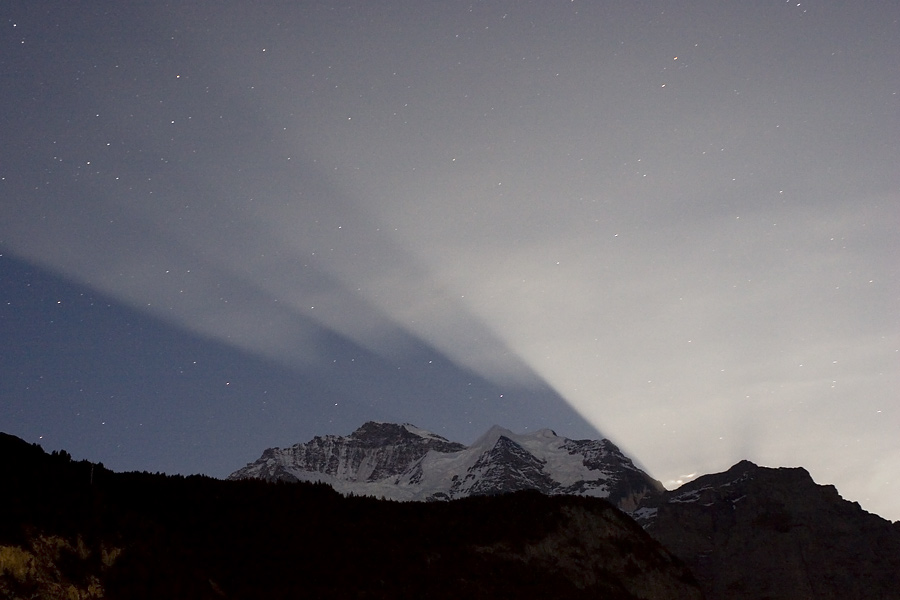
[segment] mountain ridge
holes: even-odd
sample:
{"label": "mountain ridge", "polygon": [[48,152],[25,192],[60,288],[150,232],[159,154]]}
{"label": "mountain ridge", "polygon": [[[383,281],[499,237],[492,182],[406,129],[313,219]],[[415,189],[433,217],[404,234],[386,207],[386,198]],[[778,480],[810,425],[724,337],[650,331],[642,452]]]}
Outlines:
{"label": "mountain ridge", "polygon": [[6,486],[0,500],[0,598],[148,600],[157,598],[236,599],[327,598],[331,599],[496,598],[542,597],[578,600],[601,597],[613,600],[701,600],[702,593],[686,566],[625,515],[603,499],[571,496],[547,496],[533,490],[490,496],[474,496],[450,502],[386,502],[371,497],[343,496],[324,484],[267,482],[259,480],[222,481],[208,477],[114,472],[86,461],[74,462],[66,452],[46,453],[38,446],[0,435],[0,480]]}
{"label": "mountain ridge", "polygon": [[[411,425],[368,424],[354,441],[355,453],[340,444],[345,436],[319,437],[314,447],[329,448],[335,455],[309,455],[312,462],[340,471],[349,464],[379,484],[377,467],[391,473],[404,452],[371,453],[382,445],[434,444],[452,452],[429,451],[411,462],[422,470],[402,473],[420,481],[434,475],[423,460],[465,463],[471,481],[457,479],[459,490],[475,492],[446,502],[390,502],[338,492],[326,484],[273,482],[110,472],[100,464],[74,461],[63,451],[50,454],[15,437],[0,434],[0,479],[10,487],[0,502],[0,597],[53,597],[68,585],[70,597],[151,598],[190,588],[195,598],[252,597],[262,589],[279,593],[268,597],[356,597],[361,590],[380,590],[365,597],[460,597],[503,597],[507,593],[540,590],[551,597],[669,598],[680,597],[713,600],[900,600],[900,527],[842,498],[834,486],[817,484],[803,467],[768,468],[743,460],[723,472],[700,476],[677,489],[643,496],[630,517],[604,499],[563,493],[548,496],[534,489],[502,492],[540,479],[547,465],[572,457],[585,469],[619,459],[599,444],[562,439],[549,429],[521,436],[496,427],[465,450],[454,450],[454,443]],[[279,452],[263,453],[277,473]],[[580,471],[572,467],[565,473],[575,479]],[[565,489],[557,479],[550,486]]]}
{"label": "mountain ridge", "polygon": [[490,495],[534,488],[548,495],[573,494],[606,498],[625,511],[635,510],[642,498],[664,492],[663,485],[641,470],[609,440],[572,440],[559,436],[549,428],[525,434],[517,434],[496,424],[468,447],[413,425],[367,422],[349,435],[320,437],[285,448],[267,448],[260,458],[228,476],[230,480],[256,478],[271,481],[315,481],[327,483],[340,492],[402,500],[449,500],[475,495]]}
{"label": "mountain ridge", "polygon": [[[235,480],[256,473],[267,473],[275,480],[281,469],[290,477],[330,482],[337,490],[404,500],[448,500],[534,489],[550,495],[602,496],[634,519],[651,536],[684,562],[698,579],[707,600],[790,600],[803,599],[900,600],[900,522],[892,523],[842,498],[834,486],[817,484],[803,467],[768,468],[743,460],[723,472],[702,475],[670,491],[639,469],[608,440],[569,440],[548,429],[518,435],[495,425],[468,447],[445,452],[429,450],[409,465],[392,465],[400,475],[355,485],[328,473],[302,473],[276,459],[288,454],[266,451],[264,457],[232,475]],[[334,439],[337,448],[357,433]]]}
{"label": "mountain ridge", "polygon": [[722,473],[703,475],[659,497],[648,498],[633,515],[649,534],[689,565],[709,599],[749,600],[759,598],[779,600],[834,598],[863,600],[900,598],[900,522],[892,522],[862,509],[858,503],[843,499],[834,485],[817,485],[803,467],[762,467],[744,459]]}

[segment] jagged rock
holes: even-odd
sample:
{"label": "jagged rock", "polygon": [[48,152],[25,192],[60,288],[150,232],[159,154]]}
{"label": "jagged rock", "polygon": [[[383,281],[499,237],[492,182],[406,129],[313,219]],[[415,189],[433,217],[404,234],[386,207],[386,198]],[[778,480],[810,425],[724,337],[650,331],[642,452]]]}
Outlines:
{"label": "jagged rock", "polygon": [[464,449],[464,445],[451,442],[442,437],[408,425],[368,422],[348,436],[327,435],[322,437],[317,436],[305,444],[298,444],[286,449],[272,448],[265,450],[259,460],[232,474],[228,479],[257,478],[269,481],[288,480],[310,480],[305,474],[314,473],[349,482],[370,482],[401,474],[413,463],[424,456],[430,450],[441,452],[452,452]]}
{"label": "jagged rock", "polygon": [[861,509],[859,505],[842,499],[833,486],[816,484],[803,468],[764,468],[743,460],[724,473],[702,476],[674,491],[644,502],[636,514],[649,533],[689,565],[700,582],[708,600],[741,600],[745,599],[798,600],[812,599],[871,600],[900,599],[900,523],[892,523]]}
{"label": "jagged rock", "polygon": [[229,479],[257,478],[272,481],[322,481],[341,492],[403,500],[446,500],[476,495],[488,495],[531,489],[550,495],[571,494],[606,498],[624,510],[634,510],[639,500],[661,493],[664,487],[641,470],[609,440],[569,440],[548,429],[528,434],[516,434],[495,425],[469,448],[409,424],[400,425],[369,422],[348,436],[324,436],[284,449],[269,449],[256,461],[230,475]]}

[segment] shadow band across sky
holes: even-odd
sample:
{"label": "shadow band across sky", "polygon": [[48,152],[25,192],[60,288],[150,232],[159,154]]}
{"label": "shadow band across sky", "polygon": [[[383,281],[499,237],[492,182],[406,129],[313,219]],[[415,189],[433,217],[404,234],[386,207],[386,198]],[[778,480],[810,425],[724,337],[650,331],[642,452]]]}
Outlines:
{"label": "shadow band across sky", "polygon": [[367,419],[411,422],[457,441],[470,442],[495,423],[517,431],[549,426],[568,438],[599,437],[599,433],[548,386],[519,387],[498,385],[460,366],[426,343],[398,329],[397,336],[405,337],[403,355],[386,358],[306,318],[301,327],[315,331],[320,356],[317,361],[289,366],[172,325],[24,260],[4,249],[0,258],[0,334],[7,348],[0,356],[0,429],[51,449],[64,448],[77,457],[101,462],[114,469],[226,475],[259,455],[265,447],[290,445],[323,434],[347,434]]}

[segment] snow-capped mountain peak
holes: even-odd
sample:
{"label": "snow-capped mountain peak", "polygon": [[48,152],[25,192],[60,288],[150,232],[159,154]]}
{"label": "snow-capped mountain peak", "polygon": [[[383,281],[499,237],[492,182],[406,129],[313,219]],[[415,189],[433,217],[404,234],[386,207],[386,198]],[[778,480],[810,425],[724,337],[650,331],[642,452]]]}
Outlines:
{"label": "snow-capped mountain peak", "polygon": [[549,428],[520,435],[496,425],[467,447],[410,424],[368,422],[348,436],[324,436],[284,449],[269,449],[256,461],[230,475],[228,479],[259,478],[270,480],[327,482],[341,492],[403,500],[434,500],[496,494],[524,489],[536,489],[547,494],[576,494],[608,498],[625,510],[633,510],[641,498],[662,492],[663,486],[640,470],[608,440],[572,440],[559,436]]}

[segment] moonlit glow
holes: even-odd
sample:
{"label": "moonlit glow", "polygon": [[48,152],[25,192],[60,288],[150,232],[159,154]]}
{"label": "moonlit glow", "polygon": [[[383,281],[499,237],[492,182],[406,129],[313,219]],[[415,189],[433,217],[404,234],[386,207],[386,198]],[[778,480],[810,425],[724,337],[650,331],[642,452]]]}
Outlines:
{"label": "moonlit glow", "polygon": [[[63,277],[175,328],[323,381],[320,388],[267,395],[267,402],[310,402],[291,419],[260,416],[252,440],[262,444],[269,426],[297,432],[294,440],[350,430],[359,417],[408,421],[465,442],[491,425],[540,428],[574,412],[670,487],[746,458],[767,466],[806,466],[819,483],[835,483],[843,495],[889,518],[900,518],[893,474],[900,468],[900,411],[892,407],[900,384],[898,172],[896,73],[900,52],[891,26],[900,16],[895,5],[861,10],[812,4],[670,7],[496,3],[419,5],[399,10],[377,2],[351,8],[329,2],[260,11],[240,3],[203,3],[189,11],[146,7],[114,17],[67,11],[15,15],[15,40],[6,43],[11,85],[2,93],[7,137],[0,166],[0,249],[9,256]],[[249,426],[241,417],[208,412],[196,426],[239,439]],[[451,384],[417,369],[448,374],[449,364],[479,391],[455,402],[442,394]],[[239,395],[252,386],[215,372],[218,393]],[[342,397],[317,404],[308,398],[323,389]],[[28,432],[36,414],[16,420]]]}

